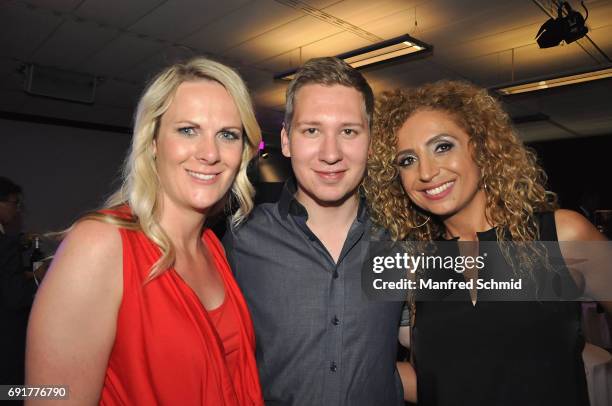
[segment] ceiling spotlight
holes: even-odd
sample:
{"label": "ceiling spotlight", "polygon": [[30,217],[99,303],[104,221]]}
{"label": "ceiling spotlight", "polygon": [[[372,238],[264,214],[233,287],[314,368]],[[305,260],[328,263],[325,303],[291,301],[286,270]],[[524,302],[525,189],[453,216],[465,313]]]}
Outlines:
{"label": "ceiling spotlight", "polygon": [[[336,57],[343,60],[354,68],[358,69],[405,59],[429,54],[434,50],[432,46],[408,35],[408,33],[400,36],[374,44],[337,55]],[[298,69],[294,68],[274,75],[274,79],[291,80]]]}
{"label": "ceiling spotlight", "polygon": [[[584,17],[578,12],[572,9],[567,0],[558,4],[558,14],[557,18],[551,18],[544,23],[539,30],[536,36],[537,41],[540,48],[550,48],[558,45],[563,41],[568,44],[577,40],[583,37],[588,33],[588,28],[584,25],[588,16],[588,10],[582,1],[581,3],[586,12],[586,17]],[[564,8],[567,15],[563,16]]]}

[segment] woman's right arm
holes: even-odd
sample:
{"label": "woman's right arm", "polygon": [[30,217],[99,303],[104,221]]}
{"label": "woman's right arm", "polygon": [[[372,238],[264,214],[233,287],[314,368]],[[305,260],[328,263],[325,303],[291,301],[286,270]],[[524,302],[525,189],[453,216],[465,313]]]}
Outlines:
{"label": "woman's right arm", "polygon": [[[407,361],[402,362],[397,362],[397,367],[402,383],[404,391],[404,400],[410,402],[417,403],[416,373],[411,363]],[[399,328],[399,335],[398,337],[400,344],[406,348],[410,349],[410,341],[411,331],[409,326],[403,326]]]}
{"label": "woman's right arm", "polygon": [[[26,366],[26,384],[35,386],[50,385],[68,385],[69,399],[57,401],[62,405],[86,405],[97,404],[104,381],[108,361],[115,337],[117,315],[121,301],[123,285],[122,243],[120,234],[115,226],[94,220],[86,220],[77,224],[61,244],[46,276],[38,291],[32,310],[28,328]],[[27,405],[35,405],[41,401],[31,400]]]}

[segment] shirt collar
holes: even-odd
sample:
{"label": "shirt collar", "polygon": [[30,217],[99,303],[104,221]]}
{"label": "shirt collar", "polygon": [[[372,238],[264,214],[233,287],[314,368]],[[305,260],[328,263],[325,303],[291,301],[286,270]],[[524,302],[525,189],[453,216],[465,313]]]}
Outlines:
{"label": "shirt collar", "polygon": [[[278,204],[280,214],[283,219],[286,219],[288,214],[308,219],[308,213],[306,209],[295,197],[297,190],[297,185],[295,177],[290,177],[284,184]],[[365,198],[360,193],[360,202],[356,219],[361,223],[365,223],[369,215]]]}

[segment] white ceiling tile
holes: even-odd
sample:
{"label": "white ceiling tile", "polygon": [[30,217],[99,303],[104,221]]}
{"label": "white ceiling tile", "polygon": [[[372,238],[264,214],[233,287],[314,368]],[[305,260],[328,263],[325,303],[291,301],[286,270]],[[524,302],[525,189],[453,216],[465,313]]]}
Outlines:
{"label": "white ceiling tile", "polygon": [[269,74],[272,78],[277,73],[294,69],[302,65],[308,58],[305,57],[303,51],[299,49],[292,49],[292,50],[265,60],[259,62],[255,65],[260,69],[264,69],[270,72]]}
{"label": "white ceiling tile", "polygon": [[145,38],[141,38],[129,33],[125,33],[106,46],[83,64],[82,67],[86,71],[96,75],[107,76],[111,76],[116,75],[131,68],[142,60],[150,57],[157,52],[164,48],[164,44]]}
{"label": "white ceiling tile", "polygon": [[[347,0],[301,0],[305,3],[315,8],[322,9],[322,10],[334,5],[335,4],[346,1]],[[354,2],[357,0],[351,0],[350,1]]]}
{"label": "white ceiling tile", "polygon": [[136,22],[141,18],[162,4],[166,0],[131,0],[127,1],[123,0],[87,0],[74,12],[77,16],[110,25],[111,26],[121,28],[126,28]]}
{"label": "white ceiling tile", "polygon": [[235,0],[213,1],[189,0],[171,0],[164,3],[129,28],[132,31],[142,34],[171,41],[175,41],[189,35],[216,20],[246,4],[250,0]]}
{"label": "white ceiling tile", "polygon": [[258,63],[278,56],[298,48],[321,40],[342,31],[339,27],[323,22],[310,16],[305,16],[263,34],[223,53],[223,55],[231,57],[241,61],[248,61]]}
{"label": "white ceiling tile", "polygon": [[341,32],[305,46],[302,49],[302,55],[304,61],[314,57],[339,55],[339,54],[372,44],[373,43],[351,32],[345,32]]}
{"label": "white ceiling tile", "polygon": [[409,9],[407,10],[399,11],[381,18],[373,19],[362,25],[363,29],[376,35],[384,39],[389,39],[406,33],[413,35],[417,38],[422,40],[423,38],[419,36],[419,32],[414,33],[414,10]]}
{"label": "white ceiling tile", "polygon": [[[357,26],[362,27],[373,21],[379,21],[391,17],[396,14],[407,12],[413,21],[414,13],[414,8],[417,4],[419,0],[386,0],[382,1],[360,0],[354,0],[350,1],[342,1],[325,8],[325,12],[350,23]],[[404,20],[404,24],[408,21]]]}
{"label": "white ceiling tile", "polygon": [[511,51],[506,51],[477,57],[453,61],[445,58],[444,63],[466,79],[479,85],[485,87],[492,87],[499,84],[512,82],[512,55]]}
{"label": "white ceiling tile", "polygon": [[27,60],[30,55],[53,31],[62,21],[62,18],[51,13],[37,8],[28,7],[21,3],[8,3],[0,6],[0,56],[16,58],[22,60]]}
{"label": "white ceiling tile", "polygon": [[595,65],[593,59],[586,54],[575,42],[568,45],[553,47],[555,48],[540,49],[537,44],[530,46],[516,49],[514,54],[515,68],[515,72],[514,76],[515,80],[523,80],[545,75],[550,75],[578,69],[584,69]]}
{"label": "white ceiling tile", "polygon": [[450,79],[458,79],[462,78],[445,67],[434,63],[433,59],[425,58],[408,62],[388,65],[383,65],[363,70],[364,75],[372,85],[373,89],[377,92],[415,86],[445,78]]}
{"label": "white ceiling tile", "polygon": [[256,0],[226,15],[223,19],[205,25],[201,30],[185,38],[181,42],[198,49],[210,52],[220,52],[228,48],[236,46],[246,41],[254,38],[266,32],[303,16],[301,12],[272,0]]}
{"label": "white ceiling tile", "polygon": [[[612,24],[592,30],[588,34],[592,41],[605,53],[612,59]],[[588,46],[584,43],[588,41],[582,40],[582,43]],[[591,52],[598,52],[593,50],[590,46]]]}
{"label": "white ceiling tile", "polygon": [[[610,21],[612,21],[612,2],[608,0],[586,0],[585,4],[588,10],[589,14],[586,24],[589,28],[595,28],[610,25]],[[584,8],[577,2],[571,2],[574,10],[580,12],[584,17],[586,14]]]}
{"label": "white ceiling tile", "polygon": [[80,21],[75,21],[71,19],[66,21],[61,26],[44,44],[32,57],[33,62],[43,65],[69,69],[77,68],[77,65],[92,55],[111,40],[120,34],[117,30],[102,27],[98,24],[90,22]]}
{"label": "white ceiling tile", "polygon": [[298,67],[311,58],[327,56],[332,56],[371,44],[371,42],[350,32],[343,31],[318,41],[314,42],[299,49],[294,49],[281,55],[256,63],[258,67],[277,73]]}

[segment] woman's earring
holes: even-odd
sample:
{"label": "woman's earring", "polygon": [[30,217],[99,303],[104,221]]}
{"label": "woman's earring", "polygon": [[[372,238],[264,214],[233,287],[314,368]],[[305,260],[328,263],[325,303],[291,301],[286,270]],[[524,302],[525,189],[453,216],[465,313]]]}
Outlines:
{"label": "woman's earring", "polygon": [[425,225],[426,224],[427,224],[431,217],[429,215],[426,220],[421,224],[417,226],[413,227],[410,228],[419,228]]}

